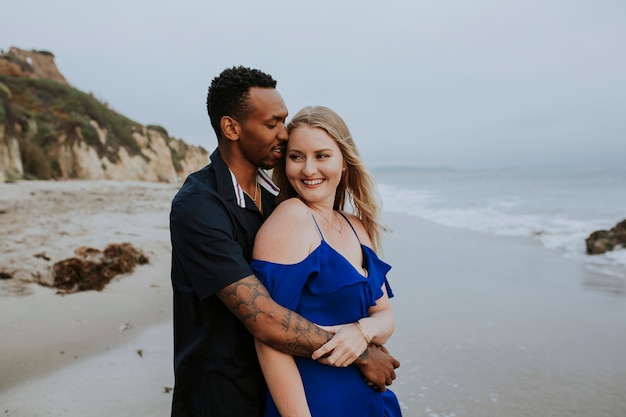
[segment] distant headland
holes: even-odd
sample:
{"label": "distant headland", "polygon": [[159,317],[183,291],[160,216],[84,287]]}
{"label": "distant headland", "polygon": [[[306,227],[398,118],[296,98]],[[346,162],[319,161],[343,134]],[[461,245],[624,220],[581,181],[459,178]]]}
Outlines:
{"label": "distant headland", "polygon": [[204,148],[186,144],[183,140],[170,137],[166,129],[158,125],[143,125],[109,108],[108,103],[100,101],[91,94],[83,92],[71,86],[56,66],[53,53],[46,51],[26,51],[12,46],[7,52],[0,51],[0,182],[24,179],[98,179],[143,181],[175,183],[208,163],[208,153]]}

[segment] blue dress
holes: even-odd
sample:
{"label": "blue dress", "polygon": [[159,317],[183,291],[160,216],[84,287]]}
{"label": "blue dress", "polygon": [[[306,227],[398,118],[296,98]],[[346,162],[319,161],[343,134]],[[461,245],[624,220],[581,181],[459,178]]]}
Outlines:
{"label": "blue dress", "polygon": [[[381,288],[384,283],[389,297],[393,296],[385,275],[392,268],[381,260],[372,249],[362,245],[364,267],[368,272],[367,278],[360,274],[351,263],[325,241],[320,231],[322,240],[319,246],[301,262],[289,265],[253,260],[251,265],[256,276],[264,283],[273,299],[281,305],[298,313],[312,322],[321,325],[332,325],[350,323],[367,316],[369,307],[375,305],[375,300],[383,295]],[[400,406],[394,393],[389,390],[381,393],[368,386],[357,367],[332,367],[307,358],[296,357],[295,360],[302,378],[309,407],[313,417],[401,417]],[[268,394],[265,417],[280,416],[270,394]]]}

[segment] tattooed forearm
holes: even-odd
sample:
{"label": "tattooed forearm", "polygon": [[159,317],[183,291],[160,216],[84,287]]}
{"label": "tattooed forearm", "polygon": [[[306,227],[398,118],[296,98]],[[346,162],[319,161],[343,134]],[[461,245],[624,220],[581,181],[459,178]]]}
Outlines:
{"label": "tattooed forearm", "polygon": [[[256,277],[250,276],[228,286],[217,293],[218,297],[243,323],[254,335],[261,333],[267,335],[269,340],[264,342],[283,352],[298,356],[310,356],[314,351],[331,338],[332,334],[321,329],[299,315],[289,310],[283,308],[274,303],[266,289]],[[258,329],[259,323],[269,327],[255,333],[255,325]]]}
{"label": "tattooed forearm", "polygon": [[282,351],[297,356],[301,356],[308,357],[317,349],[331,338],[332,334],[321,329],[297,314],[289,312],[289,316],[295,316],[295,321],[287,326],[288,338],[282,348],[277,348]]}
{"label": "tattooed forearm", "polygon": [[245,278],[230,285],[218,292],[218,297],[245,325],[248,320],[256,321],[258,315],[266,313],[260,307],[262,301],[267,301],[271,299],[266,289],[258,279],[254,278]]}
{"label": "tattooed forearm", "polygon": [[292,311],[289,310],[283,317],[281,321],[282,328],[284,331],[288,331],[289,329],[292,315]]}

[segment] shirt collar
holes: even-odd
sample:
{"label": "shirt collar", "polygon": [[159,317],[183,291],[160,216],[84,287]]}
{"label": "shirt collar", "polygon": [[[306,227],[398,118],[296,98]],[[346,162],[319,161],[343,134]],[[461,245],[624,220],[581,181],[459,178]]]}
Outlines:
{"label": "shirt collar", "polygon": [[[259,185],[264,188],[274,196],[277,196],[279,192],[279,188],[274,184],[268,174],[262,169],[258,167],[257,173],[257,177]],[[236,200],[238,206],[242,208],[246,208],[246,204],[243,190],[232,171],[229,169],[231,177],[233,187],[235,191]]]}

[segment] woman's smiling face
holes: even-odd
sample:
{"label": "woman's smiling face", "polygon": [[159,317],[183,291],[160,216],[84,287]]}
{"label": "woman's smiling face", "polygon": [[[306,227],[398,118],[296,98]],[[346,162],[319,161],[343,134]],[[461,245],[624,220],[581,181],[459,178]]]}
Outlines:
{"label": "woman's smiling face", "polygon": [[300,126],[291,131],[287,145],[285,173],[290,183],[299,196],[306,202],[316,204],[329,204],[332,208],[337,187],[341,180],[344,163],[344,158],[335,140],[323,129],[306,126]]}

